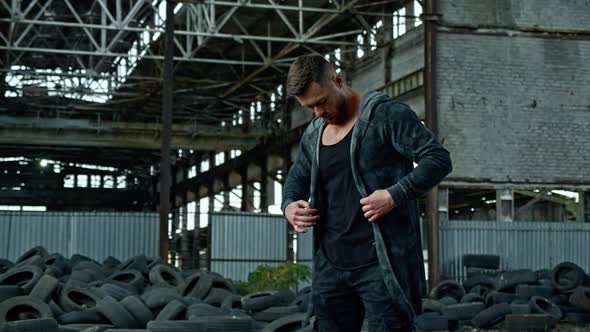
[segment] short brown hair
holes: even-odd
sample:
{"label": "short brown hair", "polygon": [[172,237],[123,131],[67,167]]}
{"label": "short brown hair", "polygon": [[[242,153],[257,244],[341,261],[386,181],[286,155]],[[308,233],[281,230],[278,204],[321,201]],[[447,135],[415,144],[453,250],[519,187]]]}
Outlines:
{"label": "short brown hair", "polygon": [[291,65],[287,77],[287,94],[291,96],[298,96],[304,94],[311,82],[324,83],[334,74],[334,66],[322,56],[318,54],[310,54],[308,55],[299,56]]}

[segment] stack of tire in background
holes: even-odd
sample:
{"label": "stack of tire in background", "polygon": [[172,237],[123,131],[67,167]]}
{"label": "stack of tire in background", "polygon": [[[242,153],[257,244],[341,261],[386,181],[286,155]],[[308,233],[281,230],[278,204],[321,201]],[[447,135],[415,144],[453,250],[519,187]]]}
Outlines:
{"label": "stack of tire in background", "polygon": [[58,254],[49,255],[43,247],[36,247],[25,253],[14,263],[4,259],[0,259],[0,332],[55,332],[78,331],[90,332],[111,331],[197,332],[250,331],[311,331],[311,326],[303,324],[309,299],[308,288],[296,294],[289,290],[258,292],[241,297],[232,283],[219,274],[200,271],[177,271],[159,258],[148,258],[143,255],[136,256],[122,263],[110,256],[101,264],[81,255],[74,255],[68,259]]}
{"label": "stack of tire in background", "polygon": [[[499,271],[497,257],[481,257],[485,262],[479,266],[467,265],[467,278],[461,283],[449,280],[443,281],[431,291],[429,298],[423,300],[423,313],[417,317],[417,326],[420,331],[454,330],[464,326],[479,328],[501,328],[508,331],[549,331],[558,323],[563,323],[586,326],[590,323],[590,275],[586,275],[582,268],[570,262],[560,263],[551,270],[521,270]],[[475,258],[467,256],[466,261]]]}

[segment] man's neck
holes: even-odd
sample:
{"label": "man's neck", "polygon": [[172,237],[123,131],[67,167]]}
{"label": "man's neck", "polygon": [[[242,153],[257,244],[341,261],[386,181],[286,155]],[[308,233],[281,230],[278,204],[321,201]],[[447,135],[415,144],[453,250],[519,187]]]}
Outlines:
{"label": "man's neck", "polygon": [[347,97],[345,105],[343,110],[344,114],[342,121],[338,123],[332,125],[337,129],[345,129],[351,127],[355,123],[359,116],[360,106],[361,97],[362,97],[360,93],[352,89],[349,89],[349,93]]}

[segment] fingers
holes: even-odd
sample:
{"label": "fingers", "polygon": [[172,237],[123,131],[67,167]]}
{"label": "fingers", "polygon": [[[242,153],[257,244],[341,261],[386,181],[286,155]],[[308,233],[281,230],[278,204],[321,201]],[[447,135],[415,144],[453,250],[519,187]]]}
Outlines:
{"label": "fingers", "polygon": [[360,202],[361,205],[364,205],[369,203],[369,197],[365,197],[361,199]]}
{"label": "fingers", "polygon": [[299,203],[299,207],[302,207],[307,209],[311,208],[311,206],[309,202],[304,200],[299,200],[298,203]]}
{"label": "fingers", "polygon": [[372,215],[371,218],[367,219],[370,221],[368,222],[373,222],[377,220],[378,218],[379,220],[380,215],[376,213]]}
{"label": "fingers", "polygon": [[367,205],[362,206],[362,208],[363,212],[367,212],[371,210],[373,208],[372,206],[367,204]]}
{"label": "fingers", "polygon": [[376,214],[376,211],[374,210],[370,210],[364,213],[364,217],[370,220],[370,218]]}
{"label": "fingers", "polygon": [[293,221],[293,225],[304,227],[308,227],[315,226],[316,223],[319,218],[319,216],[312,216],[308,217],[302,216],[296,216]]}
{"label": "fingers", "polygon": [[295,215],[298,216],[312,216],[317,214],[318,212],[318,210],[317,209],[305,208],[299,208],[295,210]]}
{"label": "fingers", "polygon": [[307,233],[307,229],[297,226],[293,226],[295,231],[295,232],[300,233]]}

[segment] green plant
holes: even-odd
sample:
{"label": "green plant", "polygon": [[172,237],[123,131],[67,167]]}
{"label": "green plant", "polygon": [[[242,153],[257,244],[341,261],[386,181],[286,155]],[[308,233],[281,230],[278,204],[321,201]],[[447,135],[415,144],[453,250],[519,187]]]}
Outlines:
{"label": "green plant", "polygon": [[298,263],[287,262],[274,267],[264,264],[257,267],[255,271],[251,272],[248,277],[248,281],[239,281],[233,282],[242,295],[253,292],[265,290],[288,288],[289,289],[294,289],[298,282],[305,282],[310,280],[311,274],[310,268],[306,265]]}

